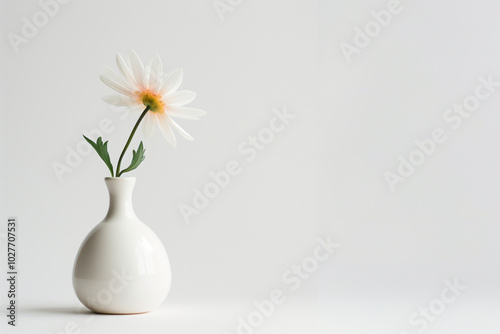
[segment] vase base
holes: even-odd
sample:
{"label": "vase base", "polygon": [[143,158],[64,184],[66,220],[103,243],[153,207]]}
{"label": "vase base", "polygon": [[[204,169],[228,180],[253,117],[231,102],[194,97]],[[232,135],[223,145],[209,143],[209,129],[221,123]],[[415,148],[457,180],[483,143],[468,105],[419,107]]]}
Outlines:
{"label": "vase base", "polygon": [[143,314],[151,312],[152,311],[148,311],[130,312],[103,312],[95,311],[91,310],[92,313],[104,315],[136,315]]}

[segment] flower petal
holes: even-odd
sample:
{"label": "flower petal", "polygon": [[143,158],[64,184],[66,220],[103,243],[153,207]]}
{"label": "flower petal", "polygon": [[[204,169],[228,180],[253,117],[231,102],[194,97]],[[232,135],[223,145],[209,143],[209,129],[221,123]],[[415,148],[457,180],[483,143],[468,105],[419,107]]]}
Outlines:
{"label": "flower petal", "polygon": [[116,74],[114,72],[110,67],[104,66],[104,72],[103,74],[107,76],[107,77],[111,79],[116,83],[130,91],[133,92],[136,90],[134,86],[132,85],[127,81],[123,79]]}
{"label": "flower petal", "polygon": [[180,86],[182,82],[183,77],[183,73],[182,69],[178,69],[170,71],[166,74],[160,87],[158,93],[161,95],[170,94],[176,91]]}
{"label": "flower petal", "polygon": [[182,91],[177,91],[172,93],[172,94],[165,96],[165,98],[164,99],[167,105],[183,106],[193,101],[196,97],[196,93],[192,91],[188,90],[180,90]]}
{"label": "flower petal", "polygon": [[190,135],[183,129],[173,120],[170,117],[169,119],[170,123],[180,134],[181,135],[187,139],[191,141],[192,141],[195,139]]}
{"label": "flower petal", "polygon": [[163,70],[163,65],[160,57],[157,53],[152,58],[149,70],[149,88],[156,92],[159,88],[160,84],[160,77]]}
{"label": "flower petal", "polygon": [[128,81],[132,86],[136,86],[136,83],[132,73],[129,67],[126,63],[123,58],[120,54],[117,54],[116,59],[117,66],[124,78],[126,78]]}
{"label": "flower petal", "polygon": [[169,143],[175,148],[177,143],[176,139],[172,130],[170,126],[169,125],[169,119],[165,113],[157,113],[156,118],[157,122],[162,133]]}
{"label": "flower petal", "polygon": [[100,77],[101,81],[109,87],[122,94],[132,97],[134,97],[134,96],[133,92],[117,83],[113,80],[107,76],[103,74],[101,74]]}
{"label": "flower petal", "polygon": [[156,117],[154,113],[150,112],[147,112],[144,118],[142,127],[143,131],[143,134],[145,138],[149,138],[153,136],[155,132],[156,124]]}
{"label": "flower petal", "polygon": [[143,64],[137,54],[134,50],[131,50],[130,53],[129,58],[130,56],[130,62],[134,76],[135,81],[137,85],[140,90],[144,90],[145,88],[145,72]]}
{"label": "flower petal", "polygon": [[177,106],[168,106],[166,111],[169,116],[172,116],[180,119],[184,119],[197,120],[201,117],[207,114],[204,110],[193,108]]}
{"label": "flower petal", "polygon": [[134,103],[134,99],[125,96],[119,95],[108,95],[101,98],[107,103],[116,106],[130,106]]}

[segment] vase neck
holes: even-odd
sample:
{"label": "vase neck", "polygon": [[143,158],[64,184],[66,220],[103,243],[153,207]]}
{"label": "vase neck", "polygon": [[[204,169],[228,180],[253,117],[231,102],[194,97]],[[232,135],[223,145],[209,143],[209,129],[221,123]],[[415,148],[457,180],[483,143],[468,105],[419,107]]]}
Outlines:
{"label": "vase neck", "polygon": [[133,209],[132,200],[132,195],[135,182],[135,178],[116,178],[108,177],[104,179],[109,192],[109,209],[104,221],[112,223],[119,223],[137,219],[137,218]]}

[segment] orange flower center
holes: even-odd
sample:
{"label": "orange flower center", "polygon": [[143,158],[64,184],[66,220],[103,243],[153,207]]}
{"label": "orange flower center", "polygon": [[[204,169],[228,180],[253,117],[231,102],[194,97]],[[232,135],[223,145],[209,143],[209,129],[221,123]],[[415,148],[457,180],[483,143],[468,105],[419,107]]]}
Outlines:
{"label": "orange flower center", "polygon": [[149,106],[151,112],[163,112],[165,109],[165,103],[161,100],[161,96],[158,95],[148,90],[145,91],[139,93],[139,99],[145,106]]}

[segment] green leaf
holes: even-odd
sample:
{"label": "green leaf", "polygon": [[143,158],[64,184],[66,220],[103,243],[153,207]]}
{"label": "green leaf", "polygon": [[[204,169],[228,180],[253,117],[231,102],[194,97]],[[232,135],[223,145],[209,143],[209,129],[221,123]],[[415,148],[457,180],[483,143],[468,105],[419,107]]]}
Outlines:
{"label": "green leaf", "polygon": [[100,136],[97,140],[97,142],[94,142],[90,139],[85,136],[83,136],[88,143],[93,147],[109,169],[111,173],[111,176],[114,177],[113,167],[110,158],[107,148],[108,141],[107,141],[103,143],[102,139]]}
{"label": "green leaf", "polygon": [[127,168],[123,170],[117,175],[118,177],[122,174],[128,172],[129,172],[137,168],[142,162],[145,158],[145,148],[144,150],[143,145],[142,141],[141,141],[137,150],[132,152],[133,155],[132,160],[130,164]]}

